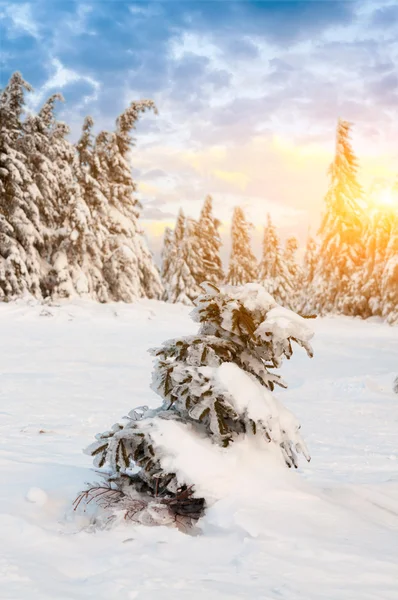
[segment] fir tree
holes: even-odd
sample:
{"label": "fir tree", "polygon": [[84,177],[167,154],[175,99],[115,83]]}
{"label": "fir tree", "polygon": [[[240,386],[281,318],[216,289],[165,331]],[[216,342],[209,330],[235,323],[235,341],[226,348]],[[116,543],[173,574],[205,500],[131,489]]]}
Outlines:
{"label": "fir tree", "polygon": [[353,276],[353,284],[355,303],[358,309],[357,312],[364,318],[371,316],[382,316],[384,299],[382,287],[383,273],[386,265],[388,244],[392,234],[392,230],[393,222],[390,214],[385,210],[372,210],[370,205],[367,212],[367,226],[364,227],[365,253],[364,261],[362,265]]}
{"label": "fir tree", "polygon": [[283,258],[288,275],[288,281],[290,289],[286,304],[287,307],[293,310],[298,310],[300,303],[300,288],[302,284],[303,274],[302,270],[297,261],[298,242],[296,238],[292,236],[286,240],[285,249],[283,254]]}
{"label": "fir tree", "polygon": [[311,312],[312,298],[314,291],[313,284],[317,265],[318,255],[318,250],[316,242],[313,237],[309,234],[307,239],[306,250],[304,256],[301,285],[298,286],[299,293],[298,304],[298,309],[301,314],[307,314]]}
{"label": "fir tree", "polygon": [[317,262],[318,251],[316,242],[312,236],[308,235],[305,254],[304,255],[303,267],[304,279],[307,286],[311,285],[313,281],[315,275]]}
{"label": "fir tree", "polygon": [[258,275],[258,279],[262,284],[268,293],[269,293],[280,303],[286,307],[291,307],[292,302],[293,290],[290,279],[290,274],[286,263],[280,249],[280,243],[276,231],[269,214],[267,216],[267,225],[264,229],[263,248],[262,258],[259,266]]}
{"label": "fir tree", "polygon": [[31,87],[23,79],[20,73],[16,72],[0,95],[0,121],[1,125],[0,136],[0,299],[8,300],[27,293],[40,298],[41,263],[39,249],[43,243],[42,230],[37,203],[39,192],[32,179],[25,155],[20,149],[23,132],[24,95],[26,91],[31,91]]}
{"label": "fir tree", "polygon": [[229,268],[226,280],[229,285],[241,285],[256,281],[257,277],[257,263],[251,249],[250,231],[253,226],[246,221],[243,211],[240,207],[236,207],[233,214],[231,230],[232,248],[230,257]]}
{"label": "fir tree", "polygon": [[89,212],[89,227],[85,234],[79,236],[81,251],[84,247],[84,270],[88,279],[91,296],[102,303],[111,300],[108,286],[103,275],[103,249],[107,235],[107,230],[103,223],[103,216],[107,214],[108,203],[106,197],[102,194],[99,178],[100,167],[99,158],[95,150],[95,141],[92,131],[94,123],[92,117],[86,117],[83,124],[81,137],[76,145],[77,156],[76,172],[80,187],[82,196]]}
{"label": "fir tree", "polygon": [[172,269],[174,269],[176,248],[174,238],[174,232],[170,227],[166,227],[165,230],[163,240],[163,244],[161,256],[162,264],[161,276],[164,289],[163,300],[167,301],[169,292],[168,292],[170,283],[172,276]]}
{"label": "fir tree", "polygon": [[135,196],[136,185],[132,177],[129,162],[129,154],[134,142],[131,132],[135,127],[141,113],[156,109],[152,101],[144,100],[140,102],[134,102],[118,117],[115,132],[102,132],[96,137],[95,152],[98,157],[98,176],[101,192],[107,201],[106,213],[100,216],[107,233],[103,249],[103,272],[112,300],[130,302],[141,297],[160,298],[163,291],[159,273],[155,266],[140,229],[138,220],[140,205]]}
{"label": "fir tree", "polygon": [[163,281],[165,289],[163,298],[167,301],[173,303],[180,302],[191,306],[200,293],[200,284],[202,275],[201,254],[199,243],[198,229],[198,225],[192,218],[186,218],[180,209],[177,220],[173,239],[164,238],[168,245],[164,250],[163,267],[164,277]]}
{"label": "fir tree", "polygon": [[30,116],[24,125],[23,149],[28,159],[32,177],[40,191],[38,202],[40,217],[44,230],[44,243],[42,249],[43,269],[41,285],[44,296],[59,297],[70,297],[76,295],[92,295],[85,267],[88,257],[90,222],[90,214],[81,192],[76,170],[76,154],[74,146],[67,140],[69,129],[65,123],[57,121],[55,114],[55,101],[64,99],[58,94],[54,94],[45,103],[37,115]]}
{"label": "fir tree", "polygon": [[319,232],[321,241],[316,272],[316,284],[312,301],[312,307],[317,312],[324,313],[336,311],[348,314],[355,314],[355,309],[351,292],[351,280],[354,272],[360,267],[362,260],[361,235],[362,237],[360,201],[363,193],[357,179],[357,160],[353,152],[350,141],[350,133],[351,125],[347,122],[340,119],[337,129],[335,158],[329,169],[330,183],[329,189],[325,199],[326,207]]}
{"label": "fir tree", "polygon": [[205,199],[199,220],[198,233],[201,257],[202,273],[201,280],[216,284],[218,284],[224,280],[224,276],[220,254],[221,241],[218,229],[221,223],[213,216],[213,202],[212,198],[209,194]]}
{"label": "fir tree", "polygon": [[384,269],[382,274],[381,285],[382,301],[383,305],[382,316],[391,324],[398,324],[398,214],[396,213],[389,241],[386,252],[386,260]]}
{"label": "fir tree", "polygon": [[[169,341],[151,352],[156,358],[152,388],[164,401],[159,408],[152,410],[142,407],[131,412],[124,423],[117,423],[110,430],[96,436],[96,441],[85,451],[93,456],[96,468],[106,467],[104,473],[105,485],[92,487],[78,497],[76,502],[97,500],[110,511],[123,510],[126,518],[149,524],[172,524],[177,518],[189,522],[201,516],[209,499],[195,496],[195,480],[188,465],[185,470],[173,470],[173,455],[179,452],[181,440],[199,439],[210,448],[227,447],[236,440],[244,440],[263,452],[270,451],[279,458],[281,466],[298,467],[298,452],[310,459],[299,431],[300,426],[286,408],[276,401],[271,393],[275,385],[285,386],[281,378],[270,370],[281,365],[283,358],[291,358],[293,341],[304,347],[311,357],[312,352],[309,342],[312,336],[304,319],[278,305],[260,284],[250,284],[235,288],[227,286],[219,289],[206,283],[206,293],[199,298],[193,317],[200,325],[198,334]],[[166,446],[165,435],[174,447]]]}

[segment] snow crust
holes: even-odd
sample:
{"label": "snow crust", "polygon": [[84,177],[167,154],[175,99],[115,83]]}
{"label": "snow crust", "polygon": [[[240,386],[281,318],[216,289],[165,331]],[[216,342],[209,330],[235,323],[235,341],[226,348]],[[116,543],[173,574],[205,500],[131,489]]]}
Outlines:
{"label": "snow crust", "polygon": [[[313,461],[296,471],[280,466],[270,444],[263,453],[258,439],[248,437],[226,451],[210,444],[208,440],[188,437],[181,424],[165,420],[155,433],[159,443],[179,448],[169,460],[213,497],[205,518],[200,524],[200,535],[190,536],[166,527],[152,528],[121,522],[109,530],[93,524],[90,513],[75,514],[71,507],[76,495],[93,476],[91,458],[80,451],[100,431],[135,405],[157,406],[159,400],[150,388],[152,361],[146,350],[166,339],[195,332],[196,324],[190,321],[186,307],[145,300],[132,306],[120,304],[101,305],[80,301],[44,306],[37,302],[21,300],[13,304],[0,304],[0,423],[2,427],[0,506],[2,537],[0,564],[0,597],[9,600],[151,599],[164,600],[241,600],[246,598],[296,600],[395,600],[398,596],[398,467],[397,434],[398,402],[392,386],[397,373],[398,331],[382,323],[335,317],[313,321],[315,358],[309,361],[304,351],[296,350],[295,360],[284,362],[281,373],[290,386],[275,395],[300,418]],[[234,384],[234,392],[249,410],[257,410],[254,388],[227,364],[219,370],[220,385]]]}

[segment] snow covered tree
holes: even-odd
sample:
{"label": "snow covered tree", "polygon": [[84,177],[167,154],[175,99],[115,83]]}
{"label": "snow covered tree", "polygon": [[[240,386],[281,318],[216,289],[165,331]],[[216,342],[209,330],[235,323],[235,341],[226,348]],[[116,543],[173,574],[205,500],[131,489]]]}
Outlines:
{"label": "snow covered tree", "polygon": [[131,134],[141,113],[154,108],[152,101],[133,102],[118,118],[115,133],[102,132],[94,141],[92,133],[93,120],[88,116],[84,124],[81,138],[75,147],[67,138],[69,131],[67,125],[57,120],[55,114],[56,101],[63,98],[57,93],[48,99],[37,114],[30,114],[24,119],[24,92],[32,89],[16,72],[0,95],[0,299],[8,299],[27,293],[40,297],[69,297],[75,295],[86,295],[99,301],[122,300],[129,302],[141,296],[159,298],[163,292],[159,274],[138,225],[139,205],[134,195],[136,190],[129,164],[129,153],[133,145]]}
{"label": "snow covered tree", "polygon": [[255,257],[252,252],[251,247],[250,232],[252,225],[246,221],[243,211],[240,207],[236,207],[233,214],[231,230],[232,246],[227,277],[226,282],[231,285],[241,285],[252,282],[257,281],[257,262]]}
{"label": "snow covered tree", "polygon": [[138,218],[140,205],[135,196],[136,185],[132,177],[129,161],[129,154],[134,142],[131,132],[135,127],[141,113],[151,110],[157,111],[154,103],[148,100],[133,102],[117,119],[115,132],[102,132],[96,137],[95,152],[98,158],[98,178],[101,192],[107,201],[106,213],[101,213],[102,226],[106,228],[106,234],[103,250],[103,272],[112,300],[130,302],[141,297],[160,298],[163,292],[160,275],[154,263],[139,226]]}
{"label": "snow covered tree", "polygon": [[188,523],[200,517],[210,499],[196,490],[195,464],[201,461],[200,470],[205,470],[214,452],[218,452],[218,460],[225,460],[228,452],[224,450],[232,445],[235,451],[238,440],[244,441],[258,452],[270,453],[280,466],[297,467],[299,453],[310,459],[295,418],[271,393],[275,385],[286,387],[280,376],[271,370],[280,367],[283,359],[292,357],[292,343],[296,342],[312,356],[310,341],[312,334],[305,320],[287,309],[281,308],[260,284],[248,284],[238,287],[217,287],[211,284],[204,284],[205,294],[200,297],[192,317],[200,325],[198,334],[168,341],[151,353],[156,357],[152,388],[162,399],[161,407],[151,410],[144,406],[131,412],[123,423],[118,423],[105,432],[96,436],[96,441],[85,450],[93,457],[96,468],[106,467],[103,473],[105,484],[91,487],[80,495],[76,502],[96,500],[111,511],[124,511],[126,518],[149,524],[168,524],[180,519]]}
{"label": "snow covered tree", "polygon": [[357,308],[357,312],[364,318],[371,316],[382,316],[383,310],[383,294],[382,287],[383,273],[386,265],[387,257],[387,249],[392,233],[393,220],[389,211],[385,210],[373,209],[369,206],[367,212],[366,224],[364,227],[364,238],[365,254],[363,263],[353,276],[352,280],[354,292],[355,304]]}
{"label": "snow covered tree", "polygon": [[163,300],[174,303],[181,302],[190,306],[200,293],[200,284],[202,280],[202,276],[201,249],[199,243],[198,226],[197,222],[190,218],[186,218],[181,208],[178,215],[174,235],[172,238],[170,233],[165,238],[165,246],[163,252],[163,266],[162,268],[164,276],[163,282],[165,290]]}
{"label": "snow covered tree", "polygon": [[384,269],[382,275],[381,283],[382,305],[383,303],[382,315],[390,324],[398,324],[398,214],[396,214],[394,225],[392,229],[390,238],[386,252],[386,260]]}
{"label": "snow covered tree", "polygon": [[174,232],[170,227],[166,227],[164,232],[163,243],[161,258],[162,263],[161,276],[164,289],[163,300],[167,301],[169,284],[172,276],[172,269],[174,265],[175,255],[176,249],[174,239]]}
{"label": "snow covered tree", "polygon": [[101,302],[106,302],[111,299],[108,287],[103,274],[103,249],[108,233],[103,223],[108,207],[108,201],[102,192],[98,178],[100,169],[99,158],[95,150],[95,141],[92,131],[94,120],[89,116],[84,119],[81,137],[76,145],[77,156],[76,163],[76,176],[80,186],[82,197],[88,210],[88,226],[86,230],[81,232],[78,237],[80,248],[84,255],[83,267],[88,283],[91,297]]}
{"label": "snow covered tree", "polygon": [[216,284],[216,285],[224,280],[224,276],[220,254],[221,240],[218,230],[220,223],[213,215],[213,202],[212,198],[209,194],[205,200],[200,216],[198,229],[199,243],[201,256],[202,272],[201,280]]}
{"label": "snow covered tree", "polygon": [[302,270],[302,281],[299,287],[298,312],[301,314],[307,314],[312,311],[310,308],[312,303],[313,287],[313,283],[317,264],[318,250],[316,242],[312,236],[308,235]]}
{"label": "snow covered tree", "polygon": [[298,242],[296,238],[292,236],[286,240],[283,256],[284,263],[285,263],[288,275],[288,282],[291,290],[285,306],[297,311],[300,304],[300,288],[302,284],[303,274],[302,270],[297,261]]}
{"label": "snow covered tree", "polygon": [[298,242],[296,238],[293,236],[287,239],[285,244],[284,257],[285,262],[291,277],[291,280],[295,286],[300,275],[301,270],[297,261]]}
{"label": "snow covered tree", "polygon": [[25,82],[19,72],[15,72],[0,96],[0,273],[0,299],[8,300],[27,293],[40,298],[41,263],[39,249],[43,243],[42,230],[37,203],[39,192],[32,179],[25,154],[19,149],[23,132],[24,93],[31,90],[30,85]]}
{"label": "snow covered tree", "polygon": [[64,99],[58,94],[54,94],[44,104],[37,115],[30,115],[24,124],[23,149],[28,159],[33,180],[40,192],[37,201],[43,232],[44,242],[42,249],[43,270],[41,284],[43,295],[54,297],[70,297],[76,295],[89,295],[91,291],[85,267],[89,254],[87,240],[90,229],[90,213],[82,195],[76,171],[76,149],[68,139],[69,129],[65,123],[58,121],[55,116],[55,103]]}
{"label": "snow covered tree", "polygon": [[351,289],[351,281],[353,274],[359,267],[363,261],[361,240],[362,236],[360,200],[362,196],[362,190],[357,180],[357,160],[351,147],[350,136],[351,123],[339,119],[337,130],[336,141],[336,154],[334,160],[329,169],[330,185],[325,199],[326,207],[319,232],[321,241],[315,278],[314,293],[312,300],[312,309],[319,313],[326,313],[335,311],[347,314],[355,314]]}
{"label": "snow covered tree", "polygon": [[267,224],[264,230],[262,258],[258,270],[258,279],[266,290],[269,293],[281,304],[286,307],[292,308],[293,290],[291,282],[291,277],[285,260],[280,248],[280,243],[276,231],[269,214],[267,216]]}
{"label": "snow covered tree", "polygon": [[303,268],[304,278],[307,285],[311,284],[314,278],[316,269],[318,252],[317,251],[317,245],[315,239],[310,235],[308,235],[306,246],[306,250],[304,256]]}

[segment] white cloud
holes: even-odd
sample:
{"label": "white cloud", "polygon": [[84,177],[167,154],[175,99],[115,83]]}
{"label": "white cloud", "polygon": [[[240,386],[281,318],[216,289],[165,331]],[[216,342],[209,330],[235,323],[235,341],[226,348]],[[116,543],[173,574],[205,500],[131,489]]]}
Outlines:
{"label": "white cloud", "polygon": [[97,98],[100,87],[100,83],[90,76],[78,73],[78,72],[65,67],[58,58],[51,58],[50,65],[52,72],[47,80],[38,91],[31,94],[28,99],[28,103],[31,108],[36,108],[44,99],[48,92],[53,91],[60,91],[68,85],[75,82],[82,81],[90,84],[93,89],[93,93],[85,96],[78,106],[80,107],[96,100]]}
{"label": "white cloud", "polygon": [[30,4],[26,3],[21,4],[11,3],[4,6],[3,11],[0,16],[10,19],[11,27],[7,34],[17,36],[26,33],[28,34],[37,40],[41,40],[41,37],[38,24],[33,17],[32,12],[32,8]]}

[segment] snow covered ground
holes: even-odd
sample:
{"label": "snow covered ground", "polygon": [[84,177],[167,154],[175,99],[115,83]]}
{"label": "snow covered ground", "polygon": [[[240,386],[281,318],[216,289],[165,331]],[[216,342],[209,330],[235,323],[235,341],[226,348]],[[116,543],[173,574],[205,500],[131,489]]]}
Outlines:
{"label": "snow covered ground", "polygon": [[308,465],[303,461],[299,472],[268,468],[266,457],[251,485],[213,505],[202,524],[202,535],[188,536],[174,529],[150,528],[123,523],[110,530],[87,531],[87,517],[73,513],[71,503],[87,481],[95,481],[90,458],[81,452],[97,432],[108,428],[136,405],[157,403],[157,398],[149,389],[151,358],[145,350],[167,338],[195,331],[186,307],[147,301],[134,306],[70,304],[57,308],[19,303],[0,306],[0,476],[0,599],[5,600],[78,600],[84,598],[130,600],[204,600],[264,599],[270,600],[397,600],[398,594],[398,396],[391,392],[393,377],[398,373],[398,330],[379,323],[336,318],[315,321],[314,360],[310,360],[300,348],[281,370],[290,387],[276,394],[298,417],[313,460]]}

